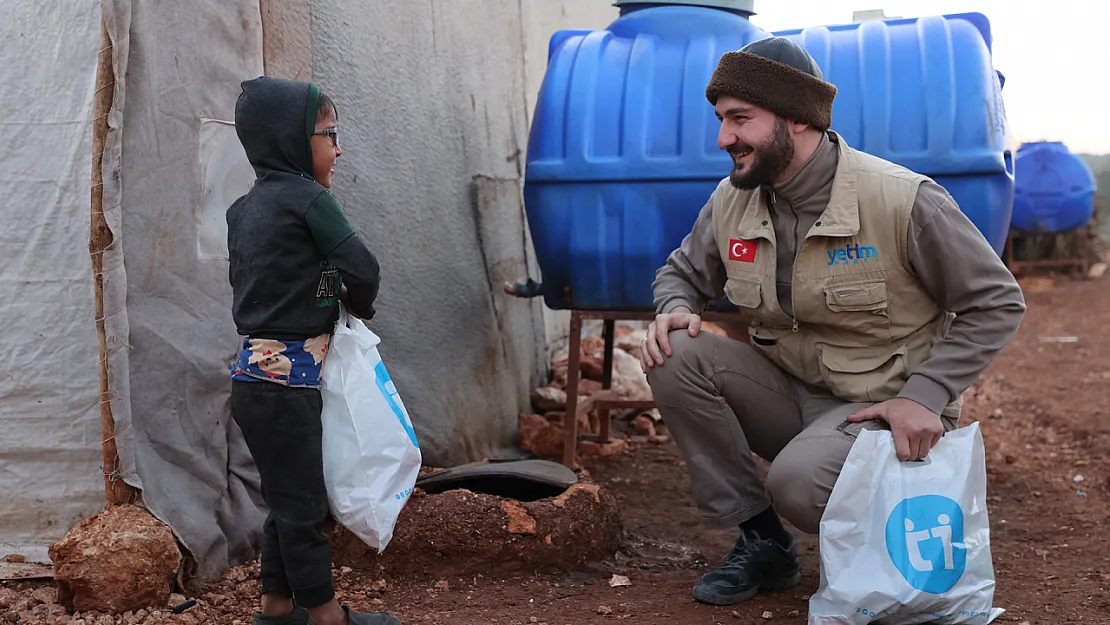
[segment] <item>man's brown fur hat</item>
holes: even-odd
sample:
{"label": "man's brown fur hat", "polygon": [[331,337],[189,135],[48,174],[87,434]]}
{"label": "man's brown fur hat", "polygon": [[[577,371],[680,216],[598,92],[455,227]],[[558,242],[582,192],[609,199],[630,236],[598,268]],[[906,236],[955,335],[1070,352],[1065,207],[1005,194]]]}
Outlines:
{"label": "man's brown fur hat", "polygon": [[837,90],[835,86],[825,81],[818,65],[805,49],[789,39],[781,37],[771,37],[752,42],[740,50],[724,53],[706,88],[706,97],[714,106],[721,95],[731,96],[765,108],[782,117],[801,123],[806,123],[818,130],[825,131],[831,126],[832,106]]}

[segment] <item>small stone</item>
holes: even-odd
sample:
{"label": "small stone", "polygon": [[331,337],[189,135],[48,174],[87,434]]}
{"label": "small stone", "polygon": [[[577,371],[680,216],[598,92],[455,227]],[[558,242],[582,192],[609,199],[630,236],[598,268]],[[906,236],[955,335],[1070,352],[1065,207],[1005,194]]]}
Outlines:
{"label": "small stone", "polygon": [[609,581],[610,587],[614,587],[631,586],[632,584],[629,578],[625,576],[614,574]]}
{"label": "small stone", "polygon": [[766,620],[770,620],[774,618],[774,616],[772,612],[768,611],[764,611],[762,614],[762,618]]}
{"label": "small stone", "polygon": [[549,422],[543,415],[531,414],[520,414],[518,418],[519,445],[522,450],[529,451],[540,457],[557,457],[561,455],[566,437],[566,431],[561,424]]}
{"label": "small stone", "polygon": [[634,420],[634,428],[637,435],[649,437],[655,436],[656,434],[654,423],[651,418],[641,415]]}
{"label": "small stone", "polygon": [[18,554],[8,554],[2,560],[11,563],[26,563],[26,557],[22,555]]}
{"label": "small stone", "polygon": [[577,393],[580,402],[584,398],[589,397],[603,390],[601,382],[589,379],[580,379]]}
{"label": "small stone", "polygon": [[340,568],[340,573],[343,575],[347,575],[353,572],[353,569],[347,566],[344,566]]}
{"label": "small stone", "polygon": [[731,612],[731,616],[735,619],[741,619],[742,615],[738,612],[734,610],[734,611]]}
{"label": "small stone", "polygon": [[565,391],[554,387],[550,386],[534,389],[531,394],[531,403],[534,409],[540,412],[545,412],[564,409],[567,403],[567,395]]}
{"label": "small stone", "polygon": [[613,613],[613,609],[608,606],[602,605],[597,608],[597,614],[602,615],[609,615]]}
{"label": "small stone", "polygon": [[557,411],[551,411],[547,412],[542,415],[548,422],[555,425],[562,426],[565,424],[565,412],[561,410]]}
{"label": "small stone", "polygon": [[584,457],[608,457],[618,455],[627,452],[629,448],[628,441],[624,439],[616,439],[608,443],[601,444],[591,441],[581,441],[579,444],[579,453]]}
{"label": "small stone", "polygon": [[58,594],[56,588],[52,587],[43,587],[37,589],[32,592],[32,598],[39,603],[49,605],[56,603]]}
{"label": "small stone", "polygon": [[435,589],[441,591],[448,591],[450,588],[449,582],[446,580],[439,580],[434,585]]}
{"label": "small stone", "polygon": [[800,611],[798,610],[792,610],[786,615],[791,618],[800,616]]}
{"label": "small stone", "polygon": [[509,500],[501,500],[500,505],[501,509],[509,518],[508,531],[514,534],[531,535],[535,535],[537,531],[536,526],[536,521],[520,504],[515,501]]}
{"label": "small stone", "polygon": [[171,594],[167,603],[167,607],[171,609],[182,604],[187,601],[186,596],[176,593]]}
{"label": "small stone", "polygon": [[376,606],[380,606],[384,605],[384,601],[379,598],[375,598],[371,600],[371,604]]}
{"label": "small stone", "polygon": [[585,355],[580,361],[580,370],[582,377],[593,380],[602,381],[604,372],[603,359]]}

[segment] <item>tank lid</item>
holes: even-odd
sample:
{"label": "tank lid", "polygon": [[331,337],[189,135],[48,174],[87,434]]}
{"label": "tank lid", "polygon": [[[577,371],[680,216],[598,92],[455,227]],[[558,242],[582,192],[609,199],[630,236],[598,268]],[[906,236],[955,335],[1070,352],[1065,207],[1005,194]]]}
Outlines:
{"label": "tank lid", "polygon": [[674,5],[687,5],[714,8],[754,15],[754,0],[614,0],[614,6],[621,7],[630,7],[634,5],[655,5],[659,6]]}

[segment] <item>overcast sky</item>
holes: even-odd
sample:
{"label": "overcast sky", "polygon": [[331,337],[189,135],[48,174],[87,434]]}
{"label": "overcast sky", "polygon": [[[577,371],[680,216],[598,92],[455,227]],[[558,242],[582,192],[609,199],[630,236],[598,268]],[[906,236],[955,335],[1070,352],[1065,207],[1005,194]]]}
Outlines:
{"label": "overcast sky", "polygon": [[1015,142],[1042,140],[1064,141],[1074,152],[1110,153],[1110,120],[1101,116],[1110,113],[1110,0],[755,0],[756,15],[751,21],[767,31],[822,25],[851,23],[854,10],[883,9],[887,16],[914,17],[925,15],[976,12],[984,14],[991,21],[995,67],[1007,77],[1003,95]]}

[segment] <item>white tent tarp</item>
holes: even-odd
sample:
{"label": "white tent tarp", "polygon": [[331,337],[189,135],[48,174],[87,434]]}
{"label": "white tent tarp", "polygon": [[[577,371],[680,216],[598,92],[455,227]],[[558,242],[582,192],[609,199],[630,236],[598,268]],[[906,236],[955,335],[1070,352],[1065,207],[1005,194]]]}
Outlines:
{"label": "white tent tarp", "polygon": [[0,325],[4,346],[0,375],[0,558],[15,553],[35,562],[48,562],[47,548],[78,521],[102,507],[105,500],[101,464],[98,356],[91,264],[88,252],[93,91],[100,32],[99,0],[68,0],[64,2],[5,2],[0,32],[0,162]]}
{"label": "white tent tarp", "polygon": [[144,505],[173,529],[197,565],[185,575],[211,579],[227,566],[256,556],[264,516],[257,471],[229,411],[229,366],[237,351],[238,338],[231,317],[226,251],[222,251],[219,216],[250,181],[240,180],[243,168],[232,165],[242,153],[230,124],[242,81],[263,74],[261,14],[257,0],[204,0],[188,3],[161,3],[148,0],[104,0],[104,13],[112,43],[116,86],[103,162],[105,219],[114,239],[104,254],[104,314],[111,401],[122,474],[126,482],[141,489]]}

